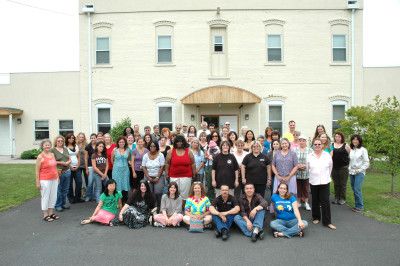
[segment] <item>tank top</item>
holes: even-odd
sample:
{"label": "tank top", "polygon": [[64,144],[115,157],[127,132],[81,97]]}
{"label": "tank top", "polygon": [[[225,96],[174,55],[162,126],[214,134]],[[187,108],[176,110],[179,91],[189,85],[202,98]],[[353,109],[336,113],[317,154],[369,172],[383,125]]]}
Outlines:
{"label": "tank top", "polygon": [[171,155],[171,160],[169,170],[169,176],[174,178],[187,177],[192,177],[192,162],[189,155],[189,149],[185,147],[185,151],[182,156],[178,156],[175,149],[173,147]]}
{"label": "tank top", "polygon": [[349,165],[349,155],[345,149],[346,143],[344,143],[340,148],[336,149],[332,143],[332,146],[333,154],[332,158],[333,162],[333,168],[338,169]]}
{"label": "tank top", "polygon": [[52,157],[47,157],[44,155],[42,155],[43,160],[41,163],[39,173],[39,180],[51,180],[56,179],[58,178],[58,174],[57,167],[56,168],[57,163],[55,159]]}

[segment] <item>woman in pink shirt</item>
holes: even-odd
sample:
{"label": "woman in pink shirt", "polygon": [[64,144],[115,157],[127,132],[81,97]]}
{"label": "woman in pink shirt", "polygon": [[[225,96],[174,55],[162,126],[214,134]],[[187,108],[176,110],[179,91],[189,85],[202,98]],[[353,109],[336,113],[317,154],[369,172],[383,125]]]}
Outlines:
{"label": "woman in pink shirt", "polygon": [[54,214],[54,208],[57,198],[57,190],[59,181],[59,177],[57,169],[57,163],[55,159],[54,155],[50,150],[52,145],[50,140],[47,139],[42,141],[41,146],[43,150],[38,156],[36,162],[36,187],[40,190],[41,194],[41,206],[43,213],[43,220],[47,222],[51,222],[60,218],[60,217]]}

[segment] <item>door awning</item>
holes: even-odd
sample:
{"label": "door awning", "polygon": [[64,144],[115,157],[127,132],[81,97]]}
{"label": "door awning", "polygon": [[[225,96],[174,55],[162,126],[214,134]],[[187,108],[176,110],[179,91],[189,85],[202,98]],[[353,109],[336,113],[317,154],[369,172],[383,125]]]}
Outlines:
{"label": "door awning", "polygon": [[260,103],[262,99],[255,94],[241,88],[229,86],[221,85],[204,88],[191,93],[181,99],[182,104],[208,104],[231,103]]}
{"label": "door awning", "polygon": [[23,110],[15,108],[5,107],[0,107],[0,116],[9,116],[10,114],[15,115],[21,115],[23,112]]}

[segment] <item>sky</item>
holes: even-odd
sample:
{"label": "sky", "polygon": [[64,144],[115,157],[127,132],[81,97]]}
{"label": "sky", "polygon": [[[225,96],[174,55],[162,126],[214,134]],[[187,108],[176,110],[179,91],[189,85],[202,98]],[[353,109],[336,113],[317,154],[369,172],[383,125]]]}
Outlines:
{"label": "sky", "polygon": [[[79,24],[78,17],[79,9],[77,0],[0,0],[0,27],[1,31],[0,52],[0,73],[65,71],[79,71]],[[364,0],[364,66],[374,67],[393,66],[400,66],[400,0]]]}

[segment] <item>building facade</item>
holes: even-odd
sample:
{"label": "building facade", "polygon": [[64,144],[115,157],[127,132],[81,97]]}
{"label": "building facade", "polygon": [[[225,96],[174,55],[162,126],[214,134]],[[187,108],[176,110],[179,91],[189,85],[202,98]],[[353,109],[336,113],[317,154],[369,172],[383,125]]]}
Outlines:
{"label": "building facade", "polygon": [[[342,0],[301,2],[293,0],[283,2],[254,0],[244,1],[217,1],[205,0],[194,3],[180,0],[172,0],[162,6],[159,1],[121,1],[92,0],[80,2],[80,72],[40,74],[36,78],[46,80],[41,99],[48,103],[50,111],[44,111],[45,106],[34,108],[20,104],[11,95],[7,101],[0,99],[0,106],[18,109],[24,113],[14,114],[12,126],[9,119],[11,110],[0,116],[0,124],[9,125],[9,136],[15,135],[17,139],[14,150],[17,155],[47,134],[35,132],[40,128],[48,129],[48,136],[53,137],[59,133],[61,127],[87,133],[107,130],[118,120],[127,116],[141,126],[158,124],[162,127],[173,127],[178,123],[194,124],[197,128],[203,120],[220,126],[228,120],[236,131],[242,126],[248,126],[257,134],[262,133],[268,125],[285,133],[289,120],[296,120],[298,129],[305,135],[311,136],[317,124],[324,124],[330,133],[337,126],[336,121],[344,117],[345,110],[353,105],[366,105],[378,94],[387,96],[399,95],[399,68],[383,69],[363,69],[362,20],[363,14],[362,1],[346,1]],[[68,86],[73,92],[74,100],[61,101],[64,105],[57,104],[57,99],[68,95],[61,93]],[[23,128],[24,133],[19,133],[18,116],[30,124]],[[12,75],[10,87],[14,88],[13,79],[31,79],[24,76]],[[54,88],[49,79],[53,76],[61,79]],[[28,91],[21,90],[19,95],[24,96]],[[27,135],[35,137],[26,141]],[[382,79],[385,87],[376,79]],[[32,135],[32,123],[35,131]]]}

